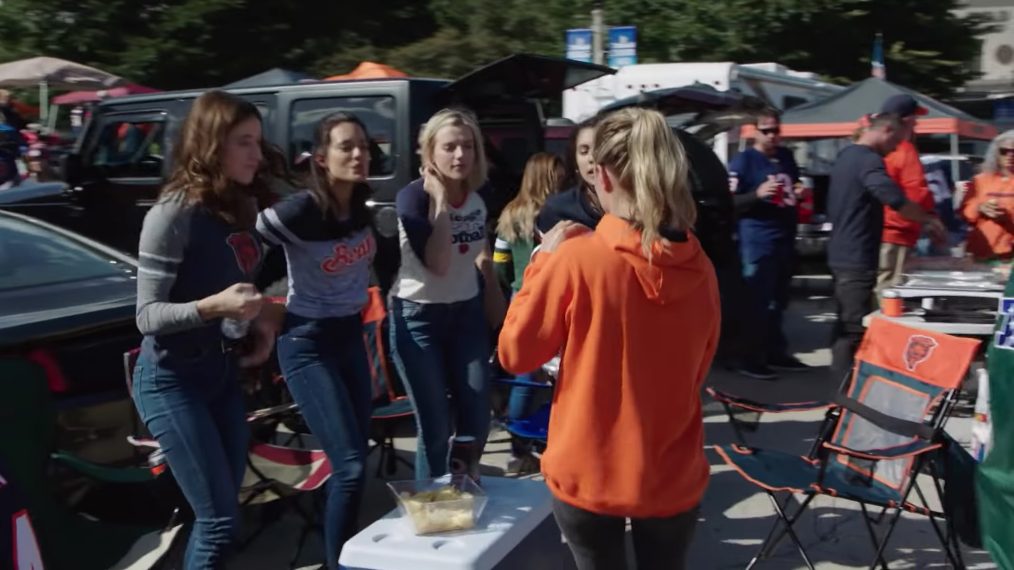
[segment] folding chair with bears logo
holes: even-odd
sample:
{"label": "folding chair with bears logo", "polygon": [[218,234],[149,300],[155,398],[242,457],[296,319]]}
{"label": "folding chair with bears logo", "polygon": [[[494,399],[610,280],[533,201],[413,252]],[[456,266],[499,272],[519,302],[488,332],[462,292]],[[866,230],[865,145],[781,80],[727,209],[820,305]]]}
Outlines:
{"label": "folding chair with bears logo", "polygon": [[[784,535],[789,535],[809,569],[814,567],[793,527],[815,496],[822,495],[858,502],[875,551],[871,567],[887,567],[883,554],[903,511],[927,516],[952,565],[963,569],[959,542],[948,516],[931,508],[916,476],[926,467],[939,497],[943,498],[941,451],[949,440],[942,431],[955,403],[960,386],[980,342],[908,327],[879,318],[872,321],[857,352],[851,376],[829,411],[830,429],[819,437],[816,452],[807,457],[735,444],[715,447],[721,458],[747,480],[767,492],[778,518],[756,556],[749,562],[748,569],[768,554]],[[793,513],[774,497],[779,490],[806,496]],[[895,511],[880,537],[874,527],[891,508]],[[871,518],[866,506],[885,508],[877,520]],[[919,498],[919,505],[909,500],[913,490]],[[946,522],[946,534],[940,529],[937,518]]]}

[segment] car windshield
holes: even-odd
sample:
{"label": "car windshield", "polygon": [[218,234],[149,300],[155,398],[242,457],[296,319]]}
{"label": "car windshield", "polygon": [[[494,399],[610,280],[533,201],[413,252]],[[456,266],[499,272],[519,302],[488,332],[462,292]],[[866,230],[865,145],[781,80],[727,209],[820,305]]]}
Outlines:
{"label": "car windshield", "polygon": [[133,269],[127,264],[89,248],[57,232],[27,221],[10,217],[0,217],[0,292],[124,275]]}

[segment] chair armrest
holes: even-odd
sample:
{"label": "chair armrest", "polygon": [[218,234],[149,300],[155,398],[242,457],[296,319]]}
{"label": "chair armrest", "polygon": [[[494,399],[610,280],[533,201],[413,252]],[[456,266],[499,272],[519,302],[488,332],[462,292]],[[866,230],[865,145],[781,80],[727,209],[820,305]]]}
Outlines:
{"label": "chair armrest", "polygon": [[892,460],[918,456],[944,447],[941,443],[917,439],[909,443],[885,448],[864,450],[857,450],[828,442],[823,443],[824,448],[835,453],[863,459],[876,461],[885,460]]}
{"label": "chair armrest", "polygon": [[778,413],[808,411],[827,408],[831,403],[822,401],[810,401],[787,403],[763,403],[726,393],[708,386],[706,390],[713,399],[723,404],[746,410],[763,413]]}
{"label": "chair armrest", "polygon": [[131,467],[110,467],[93,463],[64,451],[58,451],[51,454],[51,458],[58,461],[83,475],[95,480],[107,483],[141,483],[153,481],[157,475],[147,468]]}

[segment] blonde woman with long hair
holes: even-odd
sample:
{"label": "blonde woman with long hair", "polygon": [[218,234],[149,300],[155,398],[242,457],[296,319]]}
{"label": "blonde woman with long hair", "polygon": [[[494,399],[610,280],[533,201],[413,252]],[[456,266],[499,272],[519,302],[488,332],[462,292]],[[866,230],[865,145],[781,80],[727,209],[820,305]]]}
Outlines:
{"label": "blonde woman with long hair", "polygon": [[[504,311],[504,299],[496,282],[486,230],[487,209],[477,190],[486,183],[487,167],[481,134],[475,117],[465,110],[445,109],[435,114],[422,128],[419,137],[422,176],[401,190],[396,198],[402,264],[391,290],[390,335],[393,359],[414,406],[417,423],[416,477],[421,479],[443,475],[448,471],[450,437],[470,438],[480,454],[488,434],[490,414],[488,361],[491,353],[490,329],[498,327]],[[453,430],[450,421],[452,404],[455,412]]]}
{"label": "blonde woman with long hair", "polygon": [[[536,218],[549,197],[560,191],[565,174],[563,160],[551,153],[542,152],[531,156],[527,162],[520,189],[516,197],[505,207],[498,220],[496,240],[494,250],[494,265],[499,275],[501,283],[510,288],[512,297],[520,290],[523,276],[533,251],[539,240],[536,225]],[[534,388],[526,385],[516,385],[511,388],[507,409],[507,417],[511,420],[521,419],[529,413],[534,395]],[[512,440],[512,459],[508,464],[508,472],[526,472],[536,470],[536,464],[524,442]],[[515,380],[531,382],[533,378],[531,373],[515,375]]]}
{"label": "blonde woman with long hair", "polygon": [[580,569],[625,569],[624,539],[626,519],[630,518],[638,570],[683,568],[710,469],[704,453],[700,391],[717,347],[720,317],[718,289],[714,269],[691,230],[697,214],[688,184],[688,163],[684,149],[658,111],[625,108],[606,117],[597,125],[594,140],[594,188],[605,214],[593,232],[563,221],[548,232],[527,270],[521,291],[510,306],[498,343],[502,366],[515,373],[531,370],[561,351],[561,363],[542,470],[554,498],[554,513]]}

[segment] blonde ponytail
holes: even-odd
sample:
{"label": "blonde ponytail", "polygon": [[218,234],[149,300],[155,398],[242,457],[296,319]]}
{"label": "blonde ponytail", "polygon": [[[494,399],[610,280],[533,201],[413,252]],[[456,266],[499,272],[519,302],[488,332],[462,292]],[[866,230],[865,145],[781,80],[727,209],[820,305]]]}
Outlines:
{"label": "blonde ponytail", "polygon": [[660,229],[667,228],[682,231],[690,231],[696,220],[696,208],[688,183],[688,162],[684,149],[661,114],[656,111],[636,108],[629,108],[612,113],[600,122],[596,130],[594,158],[596,163],[610,170],[616,176],[621,187],[629,191],[632,204],[632,225],[641,232],[643,250],[650,261],[654,244],[661,240]]}

